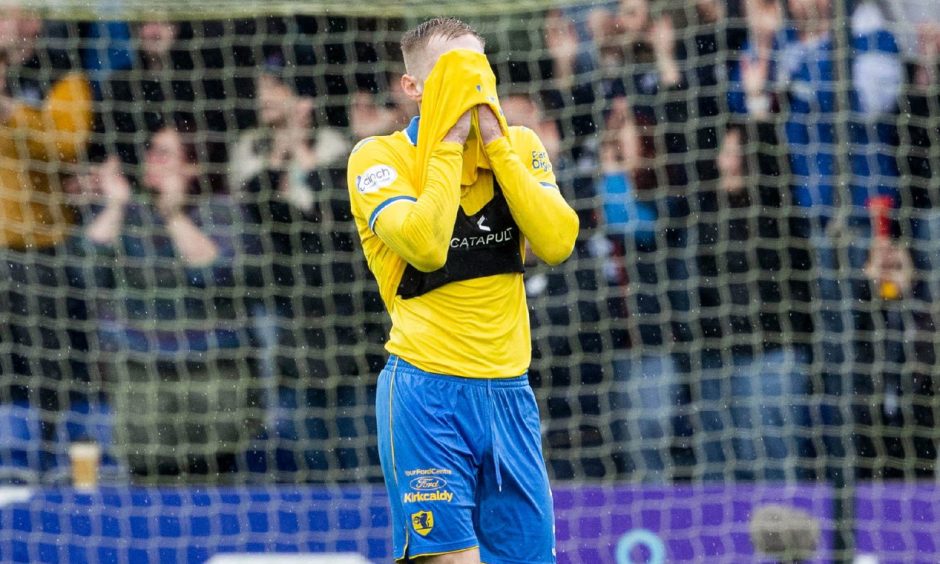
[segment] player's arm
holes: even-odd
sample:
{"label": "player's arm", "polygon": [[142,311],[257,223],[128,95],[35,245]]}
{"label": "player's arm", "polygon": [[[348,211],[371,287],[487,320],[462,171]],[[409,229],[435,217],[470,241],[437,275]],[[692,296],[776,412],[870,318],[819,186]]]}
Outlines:
{"label": "player's arm", "polygon": [[524,131],[526,138],[519,149],[525,151],[530,162],[525,162],[515,150],[507,137],[503,135],[496,120],[489,111],[480,111],[481,130],[485,139],[492,139],[484,146],[491,165],[509,206],[514,219],[529,242],[535,255],[550,265],[560,264],[571,254],[578,234],[579,220],[576,213],[564,199],[559,190],[544,147],[535,134],[529,130]]}
{"label": "player's arm", "polygon": [[[460,202],[460,180],[462,164],[463,141],[469,128],[469,116],[465,117],[432,152],[428,164],[427,181],[420,193],[411,184],[409,174],[399,174],[394,166],[387,164],[398,160],[383,146],[368,152],[354,152],[350,159],[349,181],[358,185],[354,196],[364,200],[362,209],[369,210],[368,217],[369,228],[390,248],[407,262],[422,272],[436,271],[445,264]],[[374,184],[367,184],[370,170],[395,177],[388,184],[380,180]]]}

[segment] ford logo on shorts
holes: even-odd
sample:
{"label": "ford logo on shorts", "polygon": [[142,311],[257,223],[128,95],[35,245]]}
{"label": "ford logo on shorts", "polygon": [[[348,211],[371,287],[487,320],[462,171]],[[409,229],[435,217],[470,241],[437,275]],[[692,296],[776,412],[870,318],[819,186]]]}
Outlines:
{"label": "ford logo on shorts", "polygon": [[410,483],[410,485],[413,490],[437,490],[446,486],[447,482],[443,479],[435,477],[419,477],[414,479]]}

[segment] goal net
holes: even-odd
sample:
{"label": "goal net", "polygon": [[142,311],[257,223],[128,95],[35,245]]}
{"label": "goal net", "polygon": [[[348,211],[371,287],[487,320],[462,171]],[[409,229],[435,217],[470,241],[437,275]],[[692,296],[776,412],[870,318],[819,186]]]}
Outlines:
{"label": "goal net", "polygon": [[[172,559],[203,560],[215,552],[262,551],[248,541],[225,550],[226,535],[278,520],[293,500],[283,489],[325,486],[323,499],[305,490],[296,499],[330,541],[306,545],[281,526],[286,551],[357,551],[387,558],[373,400],[389,324],[352,223],[345,180],[345,161],[356,140],[405,128],[417,109],[397,85],[404,69],[397,43],[407,28],[439,12],[464,17],[484,35],[508,121],[534,130],[542,138],[562,192],[579,214],[582,228],[572,257],[561,266],[527,263],[526,283],[534,353],[529,376],[541,409],[546,464],[556,489],[560,560],[571,562],[864,558],[912,560],[940,553],[928,533],[940,525],[940,501],[936,493],[936,307],[939,215],[934,210],[940,154],[939,9],[930,2],[732,0],[584,2],[244,2],[8,2],[0,31],[4,83],[0,140],[0,473],[6,483],[38,487],[43,495],[0,515],[0,554],[39,558],[40,548],[15,543],[7,518],[43,545],[69,509],[83,497],[58,498],[47,489],[72,481],[69,446],[90,441],[102,448],[100,482],[118,493],[94,510],[131,519],[143,510],[152,560],[174,547]],[[127,485],[217,486],[191,504],[223,504],[205,513]],[[107,554],[122,526],[95,528],[96,517],[80,523]],[[202,552],[182,550],[191,529],[219,539]],[[316,512],[317,501],[329,499],[337,515]],[[152,505],[168,511],[168,538]]]}

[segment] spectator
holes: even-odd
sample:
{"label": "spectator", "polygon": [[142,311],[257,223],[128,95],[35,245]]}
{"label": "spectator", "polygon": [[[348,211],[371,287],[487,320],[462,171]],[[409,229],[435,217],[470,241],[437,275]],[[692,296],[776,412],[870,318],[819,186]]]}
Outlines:
{"label": "spectator", "polygon": [[237,191],[266,192],[265,197],[276,196],[294,208],[308,214],[320,213],[324,210],[315,210],[316,182],[310,183],[310,176],[333,165],[348,154],[349,144],[339,132],[327,127],[315,127],[313,99],[299,96],[291,88],[283,76],[284,62],[281,58],[271,57],[257,81],[258,112],[260,127],[241,134],[236,146],[231,150],[230,185]]}
{"label": "spectator", "polygon": [[938,73],[938,65],[940,65],[940,22],[921,24],[918,28],[917,44],[918,48],[918,59],[916,63],[913,83],[924,90],[940,82],[940,73]]}
{"label": "spectator", "polygon": [[629,326],[638,339],[627,341],[614,340],[614,357],[613,368],[615,387],[612,403],[614,408],[613,435],[623,444],[627,459],[626,470],[632,478],[647,482],[666,482],[672,477],[668,473],[673,465],[671,456],[674,422],[678,398],[678,373],[671,354],[656,345],[661,342],[655,317],[656,284],[655,234],[657,215],[655,200],[656,177],[649,161],[649,143],[644,141],[631,113],[622,107],[608,115],[608,136],[601,145],[602,176],[597,190],[602,200],[604,225],[609,241],[609,256],[605,272],[608,285],[617,293],[626,293],[629,301],[615,298],[608,304],[613,318],[629,317]]}
{"label": "spectator", "polygon": [[930,366],[935,329],[929,310],[929,293],[915,270],[909,250],[883,230],[873,238],[864,272],[872,286],[873,303],[876,307],[873,335],[873,355],[878,367],[869,378],[858,386],[865,397],[877,398],[877,402],[854,405],[854,419],[859,423],[854,438],[859,458],[859,476],[865,478],[885,478],[900,479],[933,478],[935,474],[937,451],[934,423],[938,415],[938,407],[934,397],[934,375],[928,370],[918,369],[920,365]]}
{"label": "spectator", "polygon": [[[67,39],[73,36],[74,29],[70,29],[67,25],[45,22],[36,14],[20,8],[13,7],[5,11],[4,19],[0,26],[0,46],[3,50],[6,61],[5,90],[8,95],[24,103],[38,107],[46,100],[51,87],[66,74],[78,69],[76,54],[66,49],[48,46],[51,39]],[[65,41],[57,41],[60,45]]]}
{"label": "spectator", "polygon": [[[685,119],[686,110],[679,106],[671,105],[660,109],[659,93],[683,87],[683,77],[679,65],[679,57],[684,55],[684,46],[676,40],[672,18],[666,14],[655,19],[651,16],[649,0],[621,0],[618,14],[613,16],[605,9],[599,9],[589,17],[589,25],[597,47],[601,73],[606,77],[602,86],[605,99],[609,100],[625,96],[629,99],[638,125],[654,125],[662,120],[661,109],[666,109],[666,120],[673,122]],[[622,69],[629,69],[628,74],[623,77]]]}
{"label": "spectator", "polygon": [[940,23],[940,14],[933,0],[886,0],[878,4],[892,23],[892,31],[897,37],[903,48],[902,51],[908,59],[917,57],[921,51],[920,38],[925,27],[935,29]]}
{"label": "spectator", "polygon": [[[903,194],[909,198],[910,212],[912,216],[912,233],[916,239],[914,258],[917,268],[933,269],[940,265],[940,252],[930,244],[940,236],[940,193],[930,187],[936,166],[930,156],[932,151],[940,146],[940,128],[929,119],[940,111],[940,95],[937,91],[937,86],[940,82],[940,23],[926,23],[919,25],[916,46],[918,55],[909,62],[907,71],[908,77],[903,104],[901,131],[903,138],[911,147],[905,158],[900,159],[905,183]],[[933,286],[932,292],[940,292],[940,286]]]}
{"label": "spectator", "polygon": [[[64,242],[74,219],[61,191],[72,164],[82,155],[91,125],[91,88],[81,73],[65,73],[66,67],[48,68],[39,64],[42,25],[39,19],[14,8],[0,24],[0,184],[0,278],[6,281],[0,297],[0,342],[5,353],[0,359],[0,373],[3,377],[0,401],[26,403],[41,410],[42,453],[51,455],[56,434],[54,423],[58,410],[64,408],[71,391],[80,396],[72,382],[86,384],[89,378],[87,361],[86,312],[81,280],[65,259],[68,255]],[[52,458],[35,461],[35,470],[45,470]]]}
{"label": "spectator", "polygon": [[111,397],[115,406],[118,448],[133,473],[155,479],[162,475],[204,475],[236,470],[236,454],[245,447],[258,416],[249,410],[260,407],[253,381],[253,364],[241,348],[245,341],[232,268],[234,249],[230,203],[197,196],[207,185],[188,135],[166,126],[153,134],[146,151],[139,185],[147,191],[144,198],[134,198],[131,181],[122,173],[119,157],[112,155],[82,182],[88,193],[99,197],[79,241],[88,256],[84,262],[94,272],[87,277],[94,280],[101,358],[110,361]]}
{"label": "spectator", "polygon": [[734,112],[747,114],[758,120],[767,120],[773,110],[778,110],[777,100],[773,93],[767,91],[771,73],[773,55],[779,31],[783,24],[783,5],[777,0],[749,0],[745,3],[749,35],[749,42],[744,45],[744,55],[731,68],[731,78],[739,82],[740,87],[729,92],[729,107]]}
{"label": "spectator", "polygon": [[[593,51],[594,45],[585,28],[582,14],[572,11],[552,10],[546,13],[543,38],[548,57],[540,62],[542,80],[538,87],[538,107],[545,117],[555,122],[557,134],[550,134],[558,139],[558,149],[548,148],[557,155],[554,161],[557,173],[571,177],[562,183],[571,190],[573,207],[578,211],[582,232],[591,232],[599,227],[595,177],[598,164],[600,129],[607,112],[599,110],[598,101],[602,99],[606,83],[598,80],[598,62]],[[570,18],[572,14],[578,17],[586,41],[579,35],[577,23]],[[590,18],[593,12],[586,12]]]}
{"label": "spectator", "polygon": [[260,350],[263,371],[269,384],[270,405],[277,405],[275,389],[285,393],[297,385],[297,378],[325,377],[327,369],[319,354],[306,357],[301,351],[324,342],[324,329],[317,320],[326,315],[328,306],[337,314],[333,302],[327,303],[329,289],[324,287],[324,279],[342,281],[352,275],[326,258],[326,250],[334,247],[343,236],[337,224],[349,216],[341,205],[331,198],[333,186],[341,186],[342,168],[351,145],[338,130],[315,124],[314,99],[297,95],[285,78],[283,58],[272,56],[257,79],[258,127],[243,133],[231,150],[229,181],[241,205],[242,217],[246,227],[243,237],[246,253],[243,277],[249,289],[248,306],[252,316],[253,333]]}
{"label": "spectator", "polygon": [[[730,50],[739,48],[736,30],[728,26],[724,3],[717,0],[696,0],[694,13],[696,20],[687,28],[695,33],[691,41],[685,40],[687,55],[686,71],[689,92],[689,125],[687,133],[689,137],[689,148],[695,159],[690,168],[694,166],[695,174],[689,176],[700,181],[713,180],[718,176],[715,164],[722,119],[726,106],[729,66],[726,53]],[[714,203],[707,202],[714,194],[700,194],[699,199],[700,210],[707,211],[716,210]]]}
{"label": "spectator", "polygon": [[215,140],[213,133],[226,132],[232,119],[237,121],[241,112],[227,107],[226,101],[232,97],[221,80],[209,73],[197,71],[212,69],[223,64],[204,52],[181,48],[180,43],[192,33],[190,26],[177,22],[152,20],[133,25],[132,44],[135,48],[132,68],[112,71],[101,85],[102,102],[96,125],[96,142],[91,154],[97,161],[109,154],[117,155],[126,165],[140,166],[142,160],[141,148],[147,138],[166,124],[167,118],[192,130],[198,130],[205,140],[201,142],[206,152],[204,159],[205,175],[213,192],[224,192],[224,174],[217,173],[228,160],[225,143]]}
{"label": "spectator", "polygon": [[583,50],[574,25],[561,11],[548,11],[544,25],[544,43],[549,57],[541,62],[541,76],[544,86],[540,95],[542,105],[550,117],[557,120],[562,138],[570,145],[574,159],[592,158],[596,150],[591,138],[597,130],[596,121],[591,109],[596,99],[595,84],[589,74],[593,66],[589,53]]}
{"label": "spectator", "polygon": [[[913,468],[913,475],[930,477],[936,474],[937,451],[935,423],[940,415],[935,395],[936,379],[931,371],[920,369],[918,365],[931,366],[936,337],[936,325],[929,306],[940,293],[940,212],[940,193],[936,188],[937,160],[932,157],[940,146],[940,126],[937,122],[940,104],[940,13],[928,10],[926,3],[908,2],[908,21],[916,20],[916,39],[911,46],[915,56],[908,64],[908,84],[901,114],[902,164],[902,195],[909,197],[909,203],[898,216],[910,215],[912,219],[911,239],[887,238],[874,240],[865,271],[878,289],[886,278],[899,289],[895,298],[880,301],[886,338],[873,337],[873,342],[885,344],[883,349],[888,361],[883,379],[885,387],[884,417],[889,428],[885,435],[901,434],[890,447],[893,461],[909,462],[912,454],[917,458]],[[876,475],[909,477],[912,472],[911,463],[874,469]]]}
{"label": "spectator", "polygon": [[[752,32],[751,45],[741,67],[747,112],[759,118],[777,106],[783,115],[791,175],[791,197],[804,216],[794,224],[801,236],[810,238],[815,251],[814,274],[818,299],[814,354],[824,367],[817,391],[821,393],[819,421],[828,428],[841,427],[850,416],[848,406],[866,379],[861,372],[871,370],[865,344],[872,324],[871,311],[859,305],[867,302],[868,288],[862,272],[872,231],[865,208],[868,199],[885,194],[897,200],[897,169],[892,151],[885,149],[894,143],[892,121],[884,116],[896,110],[900,81],[900,64],[897,45],[874,3],[862,3],[852,15],[852,57],[845,69],[840,66],[830,0],[788,0],[790,20],[783,22],[782,7],[775,2],[754,0],[748,4]],[[832,456],[829,472],[838,475],[845,469],[840,461],[849,447],[839,436],[826,432],[823,436],[824,450]],[[843,173],[849,181],[847,191],[836,193],[840,144],[847,144]],[[846,70],[853,86],[844,101],[837,90],[838,76]],[[839,126],[839,115],[852,116],[846,128]]]}
{"label": "spectator", "polygon": [[190,53],[174,48],[181,25],[174,22],[148,21],[137,25],[134,30],[136,54],[133,68],[113,71],[102,86],[103,103],[97,126],[100,146],[95,148],[96,157],[112,154],[117,155],[122,162],[129,165],[139,165],[142,161],[140,152],[144,140],[165,125],[164,116],[171,116],[175,122],[186,123],[191,129],[197,125],[194,109],[196,101],[196,86],[185,73],[193,71],[194,65]]}
{"label": "spectator", "polygon": [[779,280],[778,271],[794,267],[786,262],[795,248],[788,249],[781,235],[787,221],[779,184],[781,164],[773,149],[773,123],[748,122],[730,124],[722,137],[717,166],[720,175],[717,182],[725,222],[713,232],[711,244],[698,257],[704,276],[717,276],[720,271],[725,282],[706,303],[701,312],[702,375],[692,387],[696,405],[698,457],[708,477],[723,479],[724,469],[732,468],[735,478],[786,481],[813,478],[812,466],[804,461],[812,455],[812,446],[805,434],[810,422],[809,403],[808,352],[792,338],[809,330],[795,310],[781,298],[786,282]]}
{"label": "spectator", "polygon": [[940,82],[940,22],[922,24],[918,27],[917,44],[917,55],[914,61],[911,74],[912,78],[911,82],[915,87],[916,91],[921,93],[929,91]]}
{"label": "spectator", "polygon": [[[628,415],[614,420],[614,438],[627,446],[622,469],[640,480],[662,482],[671,478],[675,407],[678,401],[679,374],[673,353],[678,337],[669,333],[681,331],[691,304],[683,280],[689,278],[682,261],[670,258],[688,246],[689,229],[684,218],[688,213],[688,199],[684,191],[687,172],[679,154],[687,151],[683,129],[666,125],[684,123],[687,113],[686,102],[673,94],[684,89],[678,56],[682,52],[669,15],[653,19],[646,0],[623,0],[616,15],[600,8],[588,17],[588,27],[595,42],[600,81],[595,84],[598,95],[608,101],[603,117],[608,129],[599,150],[603,179],[595,186],[603,209],[603,228],[608,236],[608,247],[594,246],[600,254],[610,254],[604,273],[613,292],[608,302],[608,312],[616,319],[625,319],[627,331],[613,333],[615,393],[611,400],[616,412]],[[665,307],[677,313],[671,327],[663,327]],[[683,191],[672,190],[682,184]]]}
{"label": "spectator", "polygon": [[875,287],[877,293],[882,297],[889,300],[900,299],[909,295],[913,288],[913,264],[909,253],[901,245],[887,237],[875,237],[873,241],[864,269],[865,274]]}
{"label": "spectator", "polygon": [[[832,217],[832,207],[838,197],[844,197],[862,216],[868,199],[881,194],[896,196],[896,166],[888,156],[872,151],[878,142],[890,142],[890,133],[878,121],[878,116],[895,111],[902,77],[897,45],[876,6],[866,1],[853,13],[851,74],[853,87],[847,107],[840,107],[836,88],[836,39],[833,32],[831,0],[787,0],[792,19],[784,23],[781,6],[776,1],[752,0],[748,3],[752,39],[741,65],[741,80],[745,94],[746,111],[758,118],[764,117],[775,104],[785,113],[787,138],[790,148],[790,166],[794,177],[793,196],[796,205],[811,209],[811,220],[824,226]],[[847,194],[840,196],[833,192],[837,171],[835,148],[840,136],[853,146],[847,168],[853,182]],[[839,112],[859,112],[866,121],[851,124],[847,132],[837,131],[836,119]]]}
{"label": "spectator", "polygon": [[[689,342],[691,333],[690,316],[693,299],[689,285],[697,235],[700,241],[708,234],[700,224],[707,221],[716,210],[714,194],[703,181],[715,180],[714,167],[719,79],[724,73],[715,54],[719,45],[718,26],[723,16],[718,6],[704,0],[695,5],[700,21],[692,50],[678,38],[672,16],[665,12],[653,18],[648,0],[622,0],[616,18],[601,10],[591,18],[593,33],[598,44],[604,97],[610,101],[611,113],[622,113],[627,107],[656,166],[649,169],[656,177],[658,215],[660,224],[658,244],[669,251],[665,258],[667,278],[658,291],[675,314],[669,331],[674,342]],[[689,115],[697,116],[697,126],[690,122]],[[625,77],[622,72],[623,67],[629,69]]]}
{"label": "spectator", "polygon": [[[601,145],[601,167],[602,177],[597,190],[603,202],[604,225],[608,234],[619,248],[631,251],[637,245],[649,248],[654,243],[654,223],[657,218],[657,211],[653,198],[656,179],[649,161],[649,143],[645,143],[631,115],[619,118],[608,119],[608,137]],[[617,120],[623,121],[619,127],[610,127]]]}
{"label": "spectator", "polygon": [[[616,17],[601,8],[591,17],[591,29],[597,43],[604,97],[608,100],[628,99],[635,123],[642,129],[652,128],[655,152],[664,163],[657,172],[661,189],[670,191],[675,197],[666,200],[670,217],[676,219],[667,229],[668,242],[675,248],[685,248],[696,232],[681,228],[686,218],[693,209],[699,218],[716,211],[714,192],[703,191],[698,183],[715,180],[717,173],[715,169],[719,119],[724,107],[727,67],[719,50],[735,44],[734,34],[727,28],[723,5],[716,0],[697,0],[686,13],[671,14],[665,11],[654,17],[649,0],[622,0]],[[684,23],[680,29],[674,22],[674,15]]]}
{"label": "spectator", "polygon": [[374,136],[388,134],[407,125],[407,120],[393,101],[383,105],[377,100],[377,96],[368,90],[361,90],[352,96],[350,107],[350,128],[353,138],[358,139]]}
{"label": "spectator", "polygon": [[[715,183],[716,131],[721,104],[722,62],[716,51],[727,42],[720,34],[724,17],[719,4],[703,0],[695,4],[696,25],[678,31],[671,13],[653,14],[647,0],[623,0],[615,17],[602,10],[592,17],[591,30],[598,44],[603,96],[610,101],[607,124],[627,123],[627,132],[635,128],[635,139],[646,164],[633,172],[636,187],[652,189],[646,196],[648,220],[655,217],[656,229],[643,229],[642,236],[628,241],[627,277],[629,281],[631,327],[635,328],[632,356],[654,359],[665,383],[659,392],[659,403],[685,401],[689,386],[695,386],[707,360],[700,357],[708,352],[692,345],[701,323],[698,318],[705,307],[713,306],[708,280],[718,280],[714,272],[703,271],[702,248],[712,244],[717,206]],[[650,383],[658,379],[653,368],[642,368],[643,376]],[[682,434],[689,434],[689,424],[675,428]]]}

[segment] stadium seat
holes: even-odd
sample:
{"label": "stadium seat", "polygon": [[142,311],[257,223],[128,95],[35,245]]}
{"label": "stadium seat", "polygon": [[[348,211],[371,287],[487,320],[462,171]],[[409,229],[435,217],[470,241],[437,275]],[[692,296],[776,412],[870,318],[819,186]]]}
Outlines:
{"label": "stadium seat", "polygon": [[16,484],[31,483],[38,481],[42,466],[41,459],[40,421],[38,412],[31,407],[17,404],[2,404],[0,408],[0,483],[12,483]]}

